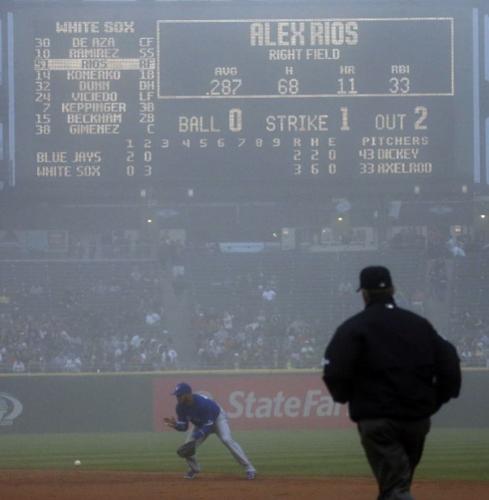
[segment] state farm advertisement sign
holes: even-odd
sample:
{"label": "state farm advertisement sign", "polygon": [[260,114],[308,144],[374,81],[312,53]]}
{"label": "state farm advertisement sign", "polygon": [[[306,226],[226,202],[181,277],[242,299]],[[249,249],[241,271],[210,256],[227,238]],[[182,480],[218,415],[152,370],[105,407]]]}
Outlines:
{"label": "state farm advertisement sign", "polygon": [[176,384],[183,381],[189,383],[194,391],[212,398],[226,411],[233,429],[312,429],[337,427],[346,427],[352,425],[348,417],[347,408],[334,402],[324,385],[318,373],[299,373],[232,374],[226,373],[213,375],[164,376],[154,379],[154,429],[158,431],[169,430],[163,423],[163,417],[175,415],[176,398],[171,394]]}

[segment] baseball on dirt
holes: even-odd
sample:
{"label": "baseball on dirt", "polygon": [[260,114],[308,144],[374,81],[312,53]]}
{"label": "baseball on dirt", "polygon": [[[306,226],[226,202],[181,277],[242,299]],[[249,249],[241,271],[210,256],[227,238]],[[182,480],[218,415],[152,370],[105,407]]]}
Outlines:
{"label": "baseball on dirt", "polygon": [[81,465],[81,461],[79,460],[75,460],[74,463],[74,465],[78,467],[79,466]]}

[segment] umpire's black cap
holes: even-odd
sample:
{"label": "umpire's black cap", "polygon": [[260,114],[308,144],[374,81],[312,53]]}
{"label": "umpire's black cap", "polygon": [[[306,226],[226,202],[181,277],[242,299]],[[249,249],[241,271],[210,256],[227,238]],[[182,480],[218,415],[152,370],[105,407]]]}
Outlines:
{"label": "umpire's black cap", "polygon": [[370,266],[364,268],[360,273],[360,281],[359,288],[356,290],[359,291],[362,289],[369,290],[381,290],[390,288],[393,286],[391,276],[389,271],[386,267],[380,266]]}

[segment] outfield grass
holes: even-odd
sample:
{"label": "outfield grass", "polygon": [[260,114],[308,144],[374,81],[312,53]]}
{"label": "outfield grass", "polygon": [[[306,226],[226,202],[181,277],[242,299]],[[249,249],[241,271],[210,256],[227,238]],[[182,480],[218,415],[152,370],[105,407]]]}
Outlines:
{"label": "outfield grass", "polygon": [[[5,435],[0,435],[0,469],[72,469],[75,458],[82,461],[82,470],[120,470],[180,472],[186,468],[174,452],[183,439],[183,434],[169,432],[162,433]],[[259,431],[235,432],[234,436],[244,448],[262,475],[370,476],[370,471],[366,462],[355,430],[326,430],[322,431]],[[465,430],[445,430],[435,429],[430,433],[423,460],[415,477],[427,479],[460,479],[489,481],[489,429]],[[210,437],[198,452],[205,471],[216,473],[238,473],[239,469],[229,453],[215,437]]]}

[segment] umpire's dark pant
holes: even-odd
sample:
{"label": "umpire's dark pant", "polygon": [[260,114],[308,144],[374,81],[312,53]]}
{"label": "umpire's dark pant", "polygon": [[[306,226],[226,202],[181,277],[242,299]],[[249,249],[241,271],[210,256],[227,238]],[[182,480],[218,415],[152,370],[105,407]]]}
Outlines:
{"label": "umpire's dark pant", "polygon": [[414,471],[420,460],[422,455],[426,436],[430,428],[430,418],[413,421],[395,420],[383,418],[365,420],[358,422],[358,429],[361,437],[361,441],[369,462],[377,481],[380,493],[377,500],[413,500],[410,489]]}

